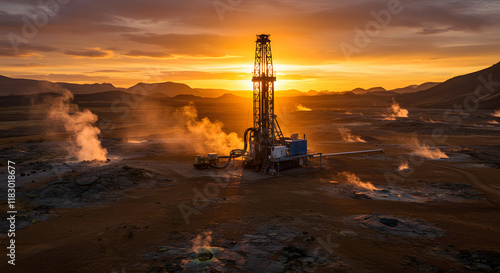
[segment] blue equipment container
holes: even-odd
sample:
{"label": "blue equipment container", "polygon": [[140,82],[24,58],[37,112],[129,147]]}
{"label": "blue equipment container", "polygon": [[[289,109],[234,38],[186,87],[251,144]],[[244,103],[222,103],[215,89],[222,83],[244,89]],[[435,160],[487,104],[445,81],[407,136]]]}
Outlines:
{"label": "blue equipment container", "polygon": [[307,140],[305,139],[299,139],[295,140],[287,140],[286,142],[289,149],[289,156],[295,156],[306,155],[307,153]]}

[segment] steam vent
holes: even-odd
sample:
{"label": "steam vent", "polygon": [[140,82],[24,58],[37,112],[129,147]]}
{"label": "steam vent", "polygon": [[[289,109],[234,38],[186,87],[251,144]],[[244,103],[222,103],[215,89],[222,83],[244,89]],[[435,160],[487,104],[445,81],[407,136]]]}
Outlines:
{"label": "steam vent", "polygon": [[380,0],[248,1],[237,0],[141,1],[0,0],[0,256],[0,272],[73,273],[279,273],[362,272],[500,273],[500,1],[419,0],[415,1]]}

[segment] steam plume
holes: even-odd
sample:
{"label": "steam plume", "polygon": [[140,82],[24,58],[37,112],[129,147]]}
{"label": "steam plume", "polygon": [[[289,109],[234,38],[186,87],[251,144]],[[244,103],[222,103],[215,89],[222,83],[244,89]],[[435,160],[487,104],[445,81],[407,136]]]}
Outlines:
{"label": "steam plume", "polygon": [[368,182],[362,182],[359,177],[352,173],[348,172],[341,172],[343,173],[339,173],[338,176],[343,176],[346,178],[347,182],[356,186],[362,188],[372,191],[374,190],[378,190],[372,183]]}
{"label": "steam plume", "polygon": [[359,136],[352,134],[351,130],[350,130],[346,128],[338,128],[339,131],[343,140],[349,142],[361,142],[365,143],[366,141],[364,140]]}
{"label": "steam plume", "polygon": [[313,110],[309,108],[304,106],[301,104],[300,103],[297,107],[297,111],[311,111]]}
{"label": "steam plume", "polygon": [[398,167],[398,171],[407,171],[409,170],[409,166],[408,161],[403,161],[405,162],[401,162],[400,166]]}
{"label": "steam plume", "polygon": [[418,139],[414,139],[414,144],[415,142],[416,147],[413,151],[413,154],[426,158],[433,159],[449,158],[447,155],[438,148],[432,148],[427,144],[423,144],[418,141]]}
{"label": "steam plume", "polygon": [[198,252],[204,248],[210,248],[211,243],[212,239],[211,234],[212,236],[212,231],[207,231],[200,234],[199,234],[193,239],[192,244],[193,242],[192,251],[194,252]]}
{"label": "steam plume", "polygon": [[399,104],[395,102],[394,98],[393,100],[393,104],[391,106],[391,110],[390,108],[391,113],[387,115],[386,120],[396,120],[396,117],[408,117],[408,110],[401,108]]}
{"label": "steam plume", "polygon": [[234,149],[243,147],[243,143],[242,139],[238,137],[237,133],[232,132],[227,135],[223,130],[223,124],[218,121],[212,122],[206,117],[199,121],[197,111],[193,104],[177,109],[177,114],[184,120],[187,127],[188,132],[195,138],[192,142],[195,148],[199,152],[215,152],[221,154],[229,154],[230,151]]}
{"label": "steam plume", "polygon": [[425,118],[421,116],[419,119],[424,122],[435,123],[436,123],[438,122],[430,118]]}
{"label": "steam plume", "polygon": [[74,95],[69,91],[64,89],[61,97],[56,98],[52,101],[47,118],[51,121],[62,124],[70,136],[71,146],[71,152],[75,154],[79,160],[93,160],[106,161],[107,150],[101,146],[101,141],[97,138],[101,130],[94,125],[97,120],[97,116],[87,109],[80,111],[77,105],[70,103]]}

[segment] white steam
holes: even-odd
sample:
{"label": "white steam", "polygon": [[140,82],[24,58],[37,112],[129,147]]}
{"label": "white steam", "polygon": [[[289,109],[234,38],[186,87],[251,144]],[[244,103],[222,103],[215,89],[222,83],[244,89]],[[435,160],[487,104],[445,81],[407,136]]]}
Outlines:
{"label": "white steam", "polygon": [[408,161],[403,161],[405,162],[401,162],[398,168],[398,171],[408,171],[409,169],[409,165]]}
{"label": "white steam", "polygon": [[192,251],[197,253],[204,249],[210,248],[210,247],[212,240],[212,236],[211,238],[212,232],[213,231],[207,231],[200,234],[199,234],[194,238],[192,242],[193,246],[192,247]]}
{"label": "white steam", "polygon": [[80,111],[77,105],[71,102],[73,95],[69,90],[63,90],[62,94],[63,95],[52,100],[47,117],[49,121],[55,122],[64,126],[65,130],[69,135],[71,145],[70,150],[71,153],[77,156],[78,160],[93,160],[106,161],[107,150],[101,146],[101,143],[98,136],[101,131],[94,125],[98,118],[98,117],[89,110],[87,109]]}
{"label": "white steam", "polygon": [[304,106],[301,104],[300,103],[297,107],[297,111],[311,111],[313,110],[309,108]]}
{"label": "white steam", "polygon": [[361,142],[365,143],[366,141],[364,140],[359,136],[352,134],[351,130],[350,130],[346,128],[338,128],[339,133],[340,133],[343,140],[349,142]]}
{"label": "white steam", "polygon": [[199,121],[197,111],[193,104],[177,109],[177,114],[186,126],[188,133],[187,137],[195,138],[190,141],[198,152],[215,152],[221,154],[229,154],[231,150],[243,148],[243,140],[239,138],[237,133],[232,132],[228,134],[223,131],[223,123],[218,121],[212,122],[206,117],[200,120]]}
{"label": "white steam", "polygon": [[424,143],[420,143],[416,138],[413,140],[415,147],[413,150],[413,154],[426,158],[431,159],[436,159],[449,158],[447,155],[438,148],[437,147],[431,148],[429,144]]}
{"label": "white steam", "polygon": [[397,117],[404,117],[404,118],[408,117],[408,113],[409,113],[407,109],[401,108],[399,104],[395,102],[394,98],[393,100],[393,104],[391,105],[390,112],[386,117],[385,119],[388,120],[396,120]]}
{"label": "white steam", "polygon": [[340,176],[344,176],[345,177],[347,182],[361,188],[363,188],[371,191],[378,190],[373,184],[369,182],[365,182],[361,181],[359,177],[352,173],[348,172],[343,172],[336,175]]}

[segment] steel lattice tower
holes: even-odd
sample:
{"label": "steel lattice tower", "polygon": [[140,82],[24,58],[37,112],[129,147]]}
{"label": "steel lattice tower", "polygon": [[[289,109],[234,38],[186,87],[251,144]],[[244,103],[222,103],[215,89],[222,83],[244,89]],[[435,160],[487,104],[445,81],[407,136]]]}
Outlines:
{"label": "steel lattice tower", "polygon": [[[270,34],[257,35],[253,76],[252,80],[253,84],[253,127],[247,128],[243,135],[244,145],[243,149],[234,149],[226,156],[219,156],[215,153],[210,153],[207,157],[199,155],[195,156],[195,168],[200,169],[210,168],[221,169],[227,168],[235,158],[244,157],[243,166],[259,169],[261,173],[279,174],[280,168],[284,169],[289,168],[305,166],[313,167],[309,159],[320,157],[321,168],[321,157],[325,157],[346,154],[353,154],[373,152],[383,152],[383,150],[372,150],[325,154],[321,153],[310,153],[307,147],[307,141],[304,133],[304,138],[300,139],[297,134],[293,134],[289,137],[284,137],[277,120],[275,113],[275,90],[274,90],[276,79],[273,67],[273,59],[271,49]],[[217,165],[218,159],[227,159],[226,165],[221,166]]]}
{"label": "steel lattice tower", "polygon": [[253,80],[253,127],[257,129],[257,135],[255,141],[255,145],[254,149],[256,162],[258,164],[265,164],[270,154],[271,147],[279,144],[279,139],[283,136],[274,113],[274,83],[276,79],[273,68],[270,35],[265,34],[257,35]]}

